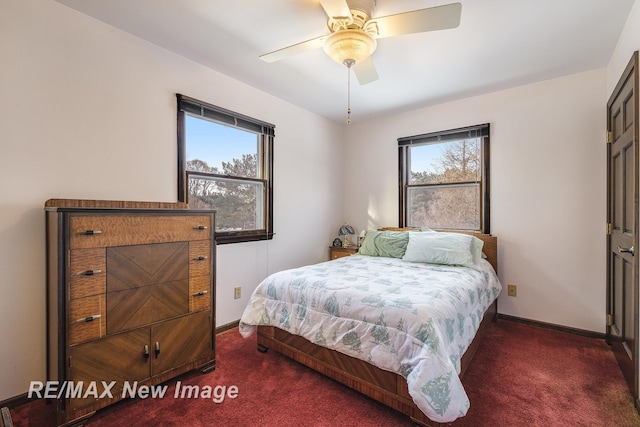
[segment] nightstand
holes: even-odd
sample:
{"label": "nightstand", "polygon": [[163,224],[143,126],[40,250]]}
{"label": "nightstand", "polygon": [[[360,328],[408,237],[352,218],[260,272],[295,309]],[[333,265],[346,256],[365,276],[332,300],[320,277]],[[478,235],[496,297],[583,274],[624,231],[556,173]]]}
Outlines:
{"label": "nightstand", "polygon": [[358,251],[358,247],[356,246],[350,246],[348,247],[330,247],[329,250],[330,260],[333,260],[338,258],[352,255],[357,253]]}

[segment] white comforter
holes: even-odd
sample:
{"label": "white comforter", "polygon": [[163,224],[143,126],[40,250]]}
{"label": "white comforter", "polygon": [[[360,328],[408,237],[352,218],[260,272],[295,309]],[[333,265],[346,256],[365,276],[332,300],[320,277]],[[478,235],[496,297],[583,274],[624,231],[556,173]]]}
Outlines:
{"label": "white comforter", "polygon": [[407,379],[409,392],[417,406],[431,419],[438,422],[450,422],[466,414],[470,404],[459,378],[460,359],[474,337],[484,313],[501,291],[500,282],[489,263],[482,259],[481,271],[466,268],[406,262],[401,259],[355,255],[323,263],[279,272],[267,277],[254,292],[241,318],[240,331],[244,337],[250,336],[258,325],[271,325],[304,337],[317,344],[366,361],[380,368],[401,374]]}

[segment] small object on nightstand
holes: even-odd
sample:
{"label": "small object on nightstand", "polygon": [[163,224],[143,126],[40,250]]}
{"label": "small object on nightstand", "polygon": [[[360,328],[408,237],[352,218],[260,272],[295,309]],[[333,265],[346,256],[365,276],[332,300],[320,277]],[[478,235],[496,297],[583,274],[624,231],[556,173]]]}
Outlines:
{"label": "small object on nightstand", "polygon": [[335,238],[332,243],[332,246],[335,247],[342,247],[342,240],[339,238]]}
{"label": "small object on nightstand", "polygon": [[358,248],[356,246],[342,247],[337,247],[333,246],[329,248],[330,260],[335,260],[335,259],[355,254],[358,252]]}
{"label": "small object on nightstand", "polygon": [[351,235],[355,234],[355,231],[353,227],[347,224],[344,224],[339,230],[339,236],[343,236],[342,246],[346,248],[351,246],[351,244],[348,239],[348,236]]}

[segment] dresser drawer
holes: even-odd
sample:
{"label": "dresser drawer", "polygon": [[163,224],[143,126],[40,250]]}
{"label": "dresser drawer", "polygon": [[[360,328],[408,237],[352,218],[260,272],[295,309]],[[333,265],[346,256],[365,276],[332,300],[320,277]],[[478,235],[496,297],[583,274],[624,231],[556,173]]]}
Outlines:
{"label": "dresser drawer", "polygon": [[206,215],[135,215],[93,215],[75,214],[70,216],[69,237],[69,244],[71,249],[129,245],[196,240],[211,240],[211,217]]}
{"label": "dresser drawer", "polygon": [[106,312],[105,299],[104,295],[97,295],[88,297],[71,300],[69,303],[69,316],[68,320],[69,326],[69,345],[75,344],[104,336],[106,333]]}
{"label": "dresser drawer", "polygon": [[[153,285],[178,281],[187,281],[189,277],[189,253],[189,242],[174,242],[168,243],[111,247],[106,249],[107,281],[107,293],[146,287]],[[185,296],[187,291],[185,287]]]}
{"label": "dresser drawer", "polygon": [[107,293],[107,332],[111,334],[186,314],[188,313],[188,283],[187,279],[159,284],[138,288],[134,288],[126,291],[112,292]]}
{"label": "dresser drawer", "polygon": [[81,298],[93,295],[104,294],[106,291],[106,252],[105,248],[94,248],[90,249],[78,249],[70,251],[69,288],[69,299],[74,299]]}
{"label": "dresser drawer", "polygon": [[203,240],[201,241],[194,241],[189,243],[189,273],[190,277],[193,277],[210,275],[211,271],[211,240]]}
{"label": "dresser drawer", "polygon": [[211,307],[211,277],[208,275],[206,276],[191,277],[189,281],[189,311],[192,312]]}

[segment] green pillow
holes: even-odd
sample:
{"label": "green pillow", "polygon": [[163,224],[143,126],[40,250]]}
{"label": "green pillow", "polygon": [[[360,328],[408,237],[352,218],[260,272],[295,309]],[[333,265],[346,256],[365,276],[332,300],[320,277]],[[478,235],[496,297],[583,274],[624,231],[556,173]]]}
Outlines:
{"label": "green pillow", "polygon": [[384,231],[368,230],[361,246],[359,249],[358,253],[362,255],[387,257],[400,258],[404,256],[409,239],[409,232]]}
{"label": "green pillow", "polygon": [[459,265],[479,269],[479,265],[484,242],[474,236],[464,234],[452,233],[439,233],[410,233],[409,241],[404,255],[402,259],[406,261],[447,265]]}

